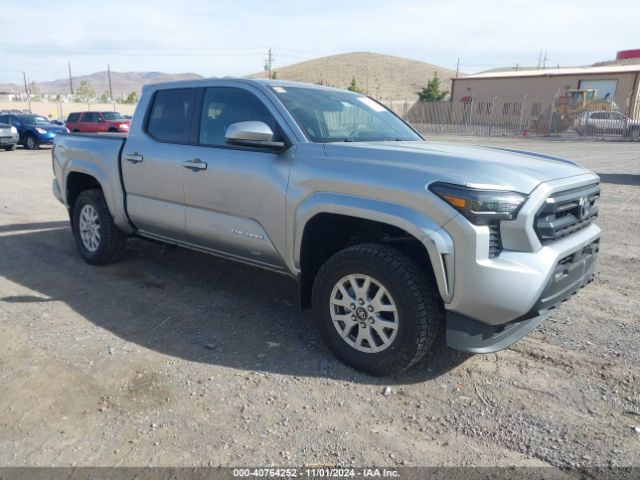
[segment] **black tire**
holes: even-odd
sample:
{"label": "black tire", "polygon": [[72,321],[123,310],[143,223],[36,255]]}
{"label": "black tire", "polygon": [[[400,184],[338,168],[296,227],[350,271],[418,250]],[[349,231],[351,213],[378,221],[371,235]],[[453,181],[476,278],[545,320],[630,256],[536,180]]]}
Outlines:
{"label": "black tire", "polygon": [[39,144],[37,138],[33,135],[29,134],[25,137],[24,146],[25,148],[29,150],[34,150],[39,149]]}
{"label": "black tire", "polygon": [[12,144],[14,145],[5,146],[3,147],[5,151],[15,151],[17,147],[17,144]]}
{"label": "black tire", "polygon": [[73,129],[72,132],[75,133],[80,133],[80,130],[78,129]]}
{"label": "black tire", "polygon": [[[118,229],[113,220],[108,208],[102,191],[98,189],[93,189],[81,192],[75,203],[72,216],[72,224],[75,241],[78,250],[83,259],[88,263],[95,265],[102,265],[113,263],[119,259],[123,253],[126,246],[127,237],[125,233]],[[80,226],[80,217],[82,209],[86,205],[90,205],[97,214],[98,220],[98,229],[100,237],[97,248],[93,252],[88,248],[83,241]]]}
{"label": "black tire", "polygon": [[[397,249],[377,244],[361,244],[342,250],[329,259],[321,268],[314,281],[312,296],[313,312],[321,335],[328,346],[340,360],[356,369],[375,376],[393,375],[411,366],[423,356],[432,346],[444,321],[444,307],[433,280],[414,260]],[[384,286],[394,300],[397,310],[397,334],[386,349],[374,353],[360,351],[342,338],[331,317],[331,297],[333,289],[343,277],[352,274],[368,275]],[[356,325],[352,332],[358,332]]]}

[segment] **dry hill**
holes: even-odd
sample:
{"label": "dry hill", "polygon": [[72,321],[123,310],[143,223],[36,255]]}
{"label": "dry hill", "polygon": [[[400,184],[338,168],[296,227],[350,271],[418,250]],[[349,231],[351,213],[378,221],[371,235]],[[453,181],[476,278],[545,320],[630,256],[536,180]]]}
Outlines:
{"label": "dry hill", "polygon": [[[116,72],[112,71],[111,74],[113,93],[115,97],[135,91],[139,93],[143,84],[195,79],[204,78],[200,75],[192,73],[170,74],[158,72]],[[76,90],[82,81],[86,81],[96,92],[99,97],[104,92],[108,91],[108,75],[106,70],[88,75],[78,76],[73,76],[73,85]],[[35,83],[34,93],[55,95],[69,93],[69,80],[66,78],[57,80],[40,82]],[[21,86],[10,84],[0,84],[0,91],[15,93],[23,92],[24,88]]]}
{"label": "dry hill", "polygon": [[[274,66],[278,79],[320,84],[344,88],[355,78],[358,86],[372,96],[380,99],[415,100],[418,93],[437,72],[443,89],[450,90],[450,78],[455,77],[455,71],[447,68],[423,62],[398,57],[366,52],[355,52],[351,53],[329,56],[282,67]],[[250,77],[266,77],[266,71],[252,75]]]}

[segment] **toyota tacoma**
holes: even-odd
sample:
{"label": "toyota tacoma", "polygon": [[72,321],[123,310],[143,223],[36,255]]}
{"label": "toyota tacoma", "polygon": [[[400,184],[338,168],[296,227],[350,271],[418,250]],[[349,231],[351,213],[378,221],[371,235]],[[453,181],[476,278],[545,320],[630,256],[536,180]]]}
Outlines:
{"label": "toyota tacoma", "polygon": [[239,79],[210,79],[144,86],[128,135],[65,134],[56,136],[53,152],[54,194],[68,209],[78,252],[89,264],[102,265],[119,259],[131,235],[218,255],[285,274],[297,279],[301,307],[312,308],[321,336],[343,362],[372,375],[391,375],[410,366],[432,347],[439,334],[453,348],[478,354],[504,349],[538,326],[552,309],[589,282],[594,274],[601,232],[596,223],[599,176],[570,161],[540,154],[502,148],[464,146],[429,141],[377,101],[358,93],[291,82]]}

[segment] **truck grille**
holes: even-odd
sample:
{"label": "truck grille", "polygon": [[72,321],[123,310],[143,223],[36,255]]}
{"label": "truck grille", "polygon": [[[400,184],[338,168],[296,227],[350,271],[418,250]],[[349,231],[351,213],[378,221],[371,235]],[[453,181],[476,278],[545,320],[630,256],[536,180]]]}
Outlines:
{"label": "truck grille", "polygon": [[489,258],[493,258],[498,257],[502,250],[502,243],[501,238],[500,227],[499,223],[493,223],[488,225],[490,231],[489,252]]}
{"label": "truck grille", "polygon": [[536,232],[542,244],[546,244],[571,234],[588,226],[598,216],[598,208],[596,204],[600,194],[600,184],[593,184],[587,186],[556,193],[549,197],[536,216],[535,225]]}

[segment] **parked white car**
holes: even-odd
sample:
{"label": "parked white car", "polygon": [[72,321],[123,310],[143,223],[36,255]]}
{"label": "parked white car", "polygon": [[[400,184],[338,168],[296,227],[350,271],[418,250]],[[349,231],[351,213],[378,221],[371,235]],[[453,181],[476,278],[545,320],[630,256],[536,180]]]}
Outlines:
{"label": "parked white car", "polygon": [[627,135],[629,131],[630,123],[628,118],[623,113],[615,111],[585,111],[576,117],[574,124],[575,131],[581,136],[592,136],[598,134],[616,134]]}

